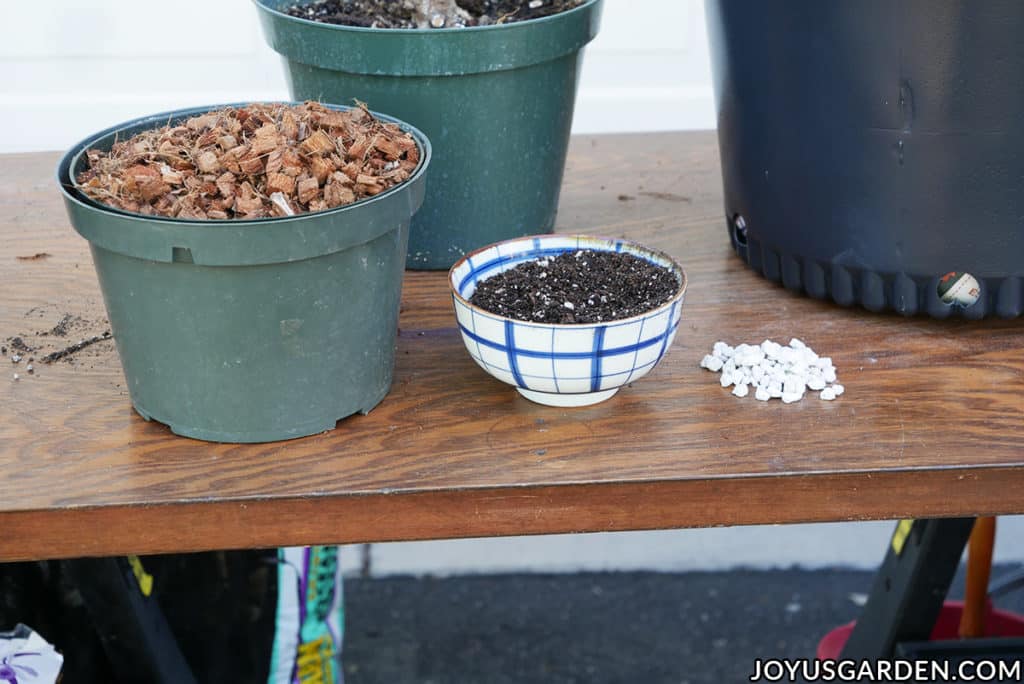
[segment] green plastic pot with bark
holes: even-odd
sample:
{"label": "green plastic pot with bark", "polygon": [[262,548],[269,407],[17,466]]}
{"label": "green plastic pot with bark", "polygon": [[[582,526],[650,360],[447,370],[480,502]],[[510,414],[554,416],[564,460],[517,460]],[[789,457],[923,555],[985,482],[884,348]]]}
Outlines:
{"label": "green plastic pot with bark", "polygon": [[86,149],[109,149],[115,140],[216,109],[209,107],[159,114],[114,127],[73,147],[59,163],[58,178],[71,224],[89,243],[133,407],[145,418],[165,423],[177,434],[218,442],[264,442],[295,438],[332,429],[341,418],[371,410],[390,391],[400,298],[410,220],[422,202],[431,146],[423,133],[394,119],[417,140],[422,162],[408,181],[374,197],[328,211],[254,220],[183,220],[127,213],[95,202],[74,189],[71,178],[84,168]]}
{"label": "green plastic pot with bark", "polygon": [[423,207],[412,223],[407,267],[417,269],[447,269],[465,253],[482,246],[519,236],[550,232],[554,225],[571,126],[583,47],[597,35],[603,0],[589,0],[575,9],[538,19],[490,26],[453,29],[378,29],[330,25],[288,16],[280,11],[296,0],[255,0],[268,43],[283,56],[290,89],[294,99],[350,104],[354,98],[408,121],[425,132],[434,146],[431,180]]}

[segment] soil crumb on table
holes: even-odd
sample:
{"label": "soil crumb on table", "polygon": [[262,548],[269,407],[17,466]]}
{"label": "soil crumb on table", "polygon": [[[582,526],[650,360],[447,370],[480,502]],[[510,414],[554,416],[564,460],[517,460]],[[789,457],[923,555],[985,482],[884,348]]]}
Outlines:
{"label": "soil crumb on table", "polygon": [[472,304],[492,313],[522,321],[552,324],[589,324],[623,319],[642,314],[670,301],[680,291],[681,283],[671,270],[626,253],[580,250],[561,254],[556,257],[528,261],[480,282],[470,300]]}
{"label": "soil crumb on table", "polygon": [[61,359],[68,358],[72,355],[92,345],[112,338],[110,331],[104,331],[102,334],[93,336],[82,340],[76,343],[50,353],[41,358],[43,362],[49,364]]}
{"label": "soil crumb on table", "polygon": [[[92,320],[70,313],[55,313],[52,306],[35,307],[26,315],[39,318],[44,327],[37,330],[0,338],[0,360],[9,362],[14,372],[26,372],[29,376],[38,375],[39,364],[51,364],[58,361],[75,364],[83,355],[94,360],[109,353],[113,349],[112,345],[99,344],[113,340],[108,323],[105,319]],[[47,324],[42,322],[56,320],[56,324]]]}
{"label": "soil crumb on table", "polygon": [[72,327],[77,324],[83,322],[83,318],[65,313],[55,326],[45,334],[63,337],[67,335]]}
{"label": "soil crumb on table", "polygon": [[13,352],[18,353],[26,353],[34,351],[34,347],[30,347],[19,335],[6,340]]}
{"label": "soil crumb on table", "polygon": [[377,120],[362,104],[348,111],[337,111],[311,101],[301,105],[257,104],[210,112],[115,143],[109,151],[88,150],[89,168],[77,177],[77,188],[94,200],[122,210],[143,214],[186,219],[253,219],[319,211],[346,205],[382,192],[410,178],[421,159],[415,140],[397,125]]}
{"label": "soil crumb on table", "polygon": [[495,25],[546,17],[580,6],[584,0],[318,0],[291,5],[282,11],[291,16],[330,24],[374,28],[452,28]]}

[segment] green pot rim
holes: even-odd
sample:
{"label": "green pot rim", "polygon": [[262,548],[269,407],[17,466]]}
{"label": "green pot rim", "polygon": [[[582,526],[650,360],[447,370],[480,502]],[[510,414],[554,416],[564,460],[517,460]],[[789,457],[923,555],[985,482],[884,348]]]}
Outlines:
{"label": "green pot rim", "polygon": [[294,4],[293,0],[252,0],[258,9],[268,43],[286,58],[306,65],[343,72],[377,76],[420,77],[463,75],[517,69],[553,60],[577,52],[597,35],[604,0],[587,0],[578,7],[550,16],[507,24],[449,29],[387,29],[333,25],[290,16],[276,9],[284,5]]}
{"label": "green pot rim", "polygon": [[[396,118],[373,112],[380,120],[397,124],[415,139],[420,150],[420,162],[410,178],[380,194],[351,204],[319,212],[306,212],[293,216],[252,219],[182,219],[133,213],[105,205],[84,195],[73,183],[72,170],[89,148],[102,147],[116,135],[130,129],[143,129],[220,109],[261,103],[249,102],[222,104],[181,109],[137,118],[111,127],[78,142],[63,155],[56,169],[56,178],[74,229],[94,245],[121,254],[161,262],[177,262],[187,249],[191,263],[198,265],[253,265],[301,260],[335,252],[369,241],[408,222],[423,202],[425,176],[433,154],[429,139],[416,128]],[[346,111],[353,107],[325,104],[331,109]]]}

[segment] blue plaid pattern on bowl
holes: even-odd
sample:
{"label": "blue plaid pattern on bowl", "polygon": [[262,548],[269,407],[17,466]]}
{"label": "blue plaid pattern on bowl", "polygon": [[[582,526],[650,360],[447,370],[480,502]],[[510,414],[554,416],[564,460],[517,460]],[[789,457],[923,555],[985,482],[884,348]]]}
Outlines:
{"label": "blue plaid pattern on bowl", "polygon": [[[679,324],[685,291],[685,278],[680,268],[671,258],[628,241],[577,236],[546,235],[507,241],[477,251],[456,263],[450,273],[456,317],[467,349],[474,360],[486,371],[501,381],[526,390],[562,394],[585,394],[614,389],[643,377],[658,363],[672,343]],[[606,323],[557,325],[532,323],[510,319],[480,309],[469,304],[477,283],[523,262],[582,249],[626,252],[673,270],[684,286],[670,302],[640,316]]]}

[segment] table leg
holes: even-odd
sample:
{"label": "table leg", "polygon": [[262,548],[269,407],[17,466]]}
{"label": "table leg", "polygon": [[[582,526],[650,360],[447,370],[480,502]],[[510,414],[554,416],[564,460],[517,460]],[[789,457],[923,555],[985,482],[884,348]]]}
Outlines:
{"label": "table leg", "polygon": [[119,683],[124,684],[195,684],[196,680],[157,602],[147,587],[146,573],[136,558],[87,558],[62,561],[66,576],[80,592]]}
{"label": "table leg", "polygon": [[841,654],[844,659],[878,659],[891,658],[896,644],[905,641],[928,641],[974,525],[973,517],[924,520],[904,520],[898,524],[865,606]]}

